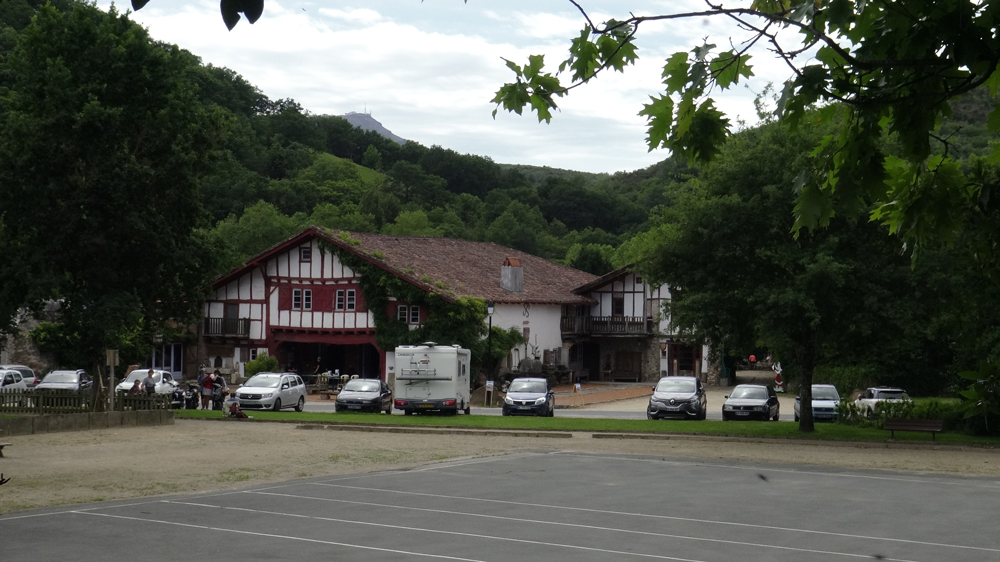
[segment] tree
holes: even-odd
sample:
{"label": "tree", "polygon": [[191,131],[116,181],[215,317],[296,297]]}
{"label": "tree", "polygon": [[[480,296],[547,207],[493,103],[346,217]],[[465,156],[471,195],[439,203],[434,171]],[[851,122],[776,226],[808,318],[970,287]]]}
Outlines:
{"label": "tree", "polygon": [[16,47],[0,61],[0,74],[8,78],[0,93],[0,253],[5,257],[0,262],[0,330],[9,331],[20,308],[37,311],[49,301],[58,300],[64,332],[79,338],[80,351],[97,365],[105,347],[117,348],[133,340],[136,329],[149,336],[147,342],[173,319],[182,323],[196,315],[205,276],[216,270],[206,239],[196,230],[204,216],[196,178],[205,168],[219,129],[218,119],[199,102],[194,88],[185,79],[189,59],[176,47],[153,42],[144,29],[113,9],[107,14],[88,4],[75,4],[63,14],[51,6],[41,8],[32,23],[20,33]]}
{"label": "tree", "polygon": [[374,145],[369,145],[367,149],[366,149],[362,158],[361,165],[376,171],[381,171],[383,166],[382,158],[380,153]]}
{"label": "tree", "polygon": [[[1000,88],[1000,36],[995,32],[1000,3],[987,1],[869,0],[755,0],[747,7],[707,3],[704,10],[612,19],[596,25],[579,2],[573,2],[587,22],[554,75],[546,71],[543,56],[531,55],[524,66],[507,60],[516,80],[501,87],[493,99],[497,107],[520,114],[527,107],[548,123],[559,98],[607,71],[623,72],[638,59],[639,32],[649,23],[700,18],[726,18],[744,35],[729,38],[721,49],[709,41],[669,57],[663,68],[664,92],[651,98],[639,113],[649,120],[647,141],[650,149],[664,147],[695,161],[710,161],[719,153],[731,126],[727,117],[715,107],[712,96],[753,75],[750,63],[754,48],[765,46],[789,67],[791,78],[783,86],[777,113],[792,129],[802,121],[810,107],[823,107],[809,117],[837,127],[816,142],[811,158],[803,161],[796,182],[795,232],[828,224],[837,215],[871,214],[913,250],[928,242],[952,242],[968,216],[993,212],[998,204],[988,197],[996,184],[985,182],[982,174],[968,173],[945,155],[932,156],[930,139],[939,138],[934,133],[941,119],[950,115],[952,99],[986,84],[993,98]],[[898,154],[886,154],[880,141],[888,133],[899,139]],[[1000,107],[995,102],[988,118],[990,132],[1000,131]],[[999,143],[990,150],[989,164],[1000,164]],[[997,241],[997,232],[982,232],[987,240]],[[997,264],[995,252],[988,255]]]}
{"label": "tree", "polygon": [[[794,202],[793,185],[798,162],[808,157],[804,148],[817,136],[790,135],[775,124],[734,135],[715,163],[706,169],[701,180],[679,185],[675,206],[662,211],[657,228],[637,237],[623,249],[624,257],[655,284],[662,281],[671,285],[672,297],[669,307],[672,325],[687,337],[743,352],[766,346],[798,381],[803,404],[810,404],[813,372],[821,363],[890,365],[885,355],[918,356],[929,341],[921,327],[929,325],[933,311],[928,297],[916,297],[925,286],[910,268],[910,263],[875,224],[836,218],[826,229],[801,233],[797,240],[789,236]],[[801,408],[800,431],[813,431],[810,407]]]}

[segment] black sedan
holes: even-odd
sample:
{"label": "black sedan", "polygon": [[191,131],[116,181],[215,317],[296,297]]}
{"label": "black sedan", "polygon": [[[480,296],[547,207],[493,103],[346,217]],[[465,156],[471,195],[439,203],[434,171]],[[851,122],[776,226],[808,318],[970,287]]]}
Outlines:
{"label": "black sedan", "polygon": [[385,383],[376,379],[352,379],[346,383],[335,399],[335,412],[369,412],[378,413],[383,411],[387,414],[391,414],[393,401],[392,392]]}
{"label": "black sedan", "polygon": [[736,386],[723,404],[722,417],[724,421],[756,419],[764,421],[771,420],[778,421],[779,417],[780,404],[773,388],[767,386],[746,384]]}

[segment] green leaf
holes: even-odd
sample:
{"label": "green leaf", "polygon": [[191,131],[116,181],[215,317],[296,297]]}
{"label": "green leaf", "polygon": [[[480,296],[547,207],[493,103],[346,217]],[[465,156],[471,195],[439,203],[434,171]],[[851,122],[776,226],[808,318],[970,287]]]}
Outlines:
{"label": "green leaf", "polygon": [[538,75],[544,65],[544,55],[530,55],[528,64],[525,66],[523,71],[526,79],[531,79]]}
{"label": "green leaf", "polygon": [[662,73],[662,77],[667,88],[667,93],[680,93],[688,81],[688,72],[689,68],[687,52],[678,52],[672,55],[667,60]]}
{"label": "green leaf", "polygon": [[535,110],[538,115],[539,122],[544,121],[550,124],[552,115],[551,116],[550,108],[555,106],[544,98],[536,94],[537,95],[531,95],[529,99],[533,109]]}
{"label": "green leaf", "polygon": [[988,130],[992,133],[995,133],[1000,130],[1000,104],[994,104],[994,109],[988,114],[987,119]]}
{"label": "green leaf", "polygon": [[720,88],[726,89],[734,83],[738,82],[739,76],[749,77],[753,74],[750,68],[745,62],[749,59],[749,55],[744,55],[738,56],[731,50],[717,56],[709,65],[710,70],[713,77]]}
{"label": "green leaf", "polygon": [[639,115],[646,116],[648,124],[647,135],[647,143],[649,151],[667,145],[668,138],[673,120],[673,111],[674,103],[672,99],[667,96],[654,97],[650,96],[651,103],[645,104]]}
{"label": "green leaf", "polygon": [[519,78],[523,76],[523,73],[521,67],[512,61],[507,59],[503,59],[507,67],[513,71]]}

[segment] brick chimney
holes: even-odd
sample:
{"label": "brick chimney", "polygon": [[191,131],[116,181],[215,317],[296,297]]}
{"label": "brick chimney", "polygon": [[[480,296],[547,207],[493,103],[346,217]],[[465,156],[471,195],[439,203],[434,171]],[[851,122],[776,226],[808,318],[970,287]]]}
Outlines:
{"label": "brick chimney", "polygon": [[523,272],[522,267],[518,259],[507,257],[501,268],[500,283],[501,288],[507,291],[517,293],[523,293],[524,289]]}

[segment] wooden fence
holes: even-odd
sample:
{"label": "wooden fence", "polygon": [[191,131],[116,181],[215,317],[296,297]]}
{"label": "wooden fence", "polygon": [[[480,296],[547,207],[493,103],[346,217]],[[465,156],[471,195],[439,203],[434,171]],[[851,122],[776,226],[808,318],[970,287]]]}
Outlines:
{"label": "wooden fence", "polygon": [[[88,412],[94,409],[94,394],[90,392],[77,392],[69,390],[29,389],[12,389],[0,388],[0,413],[60,414]],[[171,408],[171,396],[166,394],[149,396],[145,395],[130,395],[120,392],[115,401],[115,410],[120,411],[166,409]]]}

